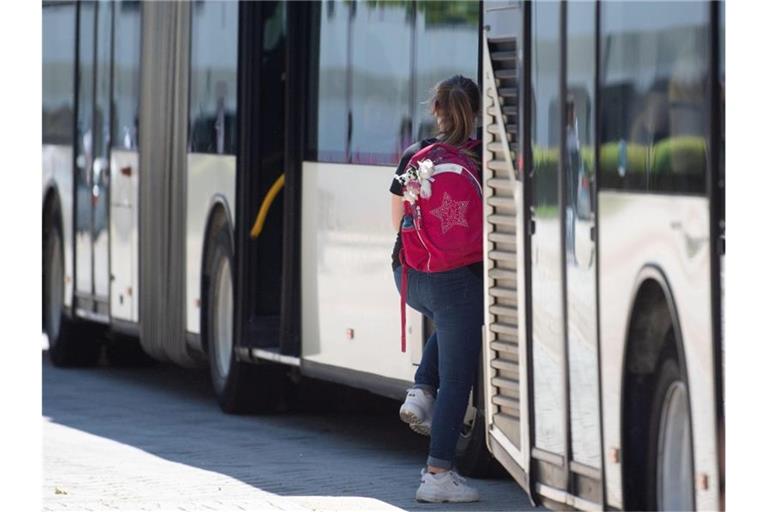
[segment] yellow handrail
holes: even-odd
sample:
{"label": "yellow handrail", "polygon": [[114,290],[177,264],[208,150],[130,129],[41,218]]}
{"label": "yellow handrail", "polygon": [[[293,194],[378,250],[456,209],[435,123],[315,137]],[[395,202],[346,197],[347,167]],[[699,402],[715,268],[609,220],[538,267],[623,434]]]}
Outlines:
{"label": "yellow handrail", "polygon": [[270,188],[263,201],[250,232],[250,237],[256,239],[261,234],[268,211],[277,194],[283,188],[285,181],[285,175],[282,173]]}

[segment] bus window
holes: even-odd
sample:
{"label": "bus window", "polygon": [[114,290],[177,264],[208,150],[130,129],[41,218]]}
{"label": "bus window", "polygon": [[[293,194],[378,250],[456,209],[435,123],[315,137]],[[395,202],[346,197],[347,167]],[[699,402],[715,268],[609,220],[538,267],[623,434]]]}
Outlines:
{"label": "bus window", "polygon": [[42,126],[43,134],[43,143],[54,144],[72,144],[73,140],[74,67],[75,63],[75,4],[48,4],[43,7],[43,62],[42,70],[43,80],[42,108],[43,112]]}
{"label": "bus window", "polygon": [[411,144],[410,129],[411,118],[410,105],[410,61],[413,33],[410,17],[412,8],[409,4],[354,2],[350,24],[350,76],[351,88],[349,102],[350,112],[349,149],[352,162],[377,164],[396,163],[404,149]]}
{"label": "bus window", "polygon": [[237,2],[202,1],[193,3],[192,11],[189,114],[190,120],[189,151],[199,153],[234,154],[237,146],[236,120],[237,98],[237,64],[238,6]]}
{"label": "bus window", "polygon": [[317,44],[316,67],[311,78],[308,147],[309,158],[320,161],[384,165],[392,165],[397,162],[403,150],[414,141],[434,134],[434,125],[427,103],[431,86],[438,81],[455,74],[462,74],[477,81],[479,4],[475,2],[345,2],[325,1],[317,6]]}
{"label": "bus window", "polygon": [[532,5],[531,68],[531,88],[535,101],[531,101],[531,143],[533,155],[532,179],[533,189],[532,206],[536,224],[535,234],[531,238],[531,282],[533,326],[533,384],[534,408],[536,417],[534,441],[535,447],[563,456],[565,448],[565,435],[563,425],[563,412],[565,404],[563,374],[564,355],[563,350],[564,333],[563,329],[561,220],[558,202],[561,115],[559,87],[560,67],[559,36],[560,4],[553,2],[537,2]]}
{"label": "bus window", "polygon": [[318,55],[316,57],[318,64],[314,77],[315,82],[311,89],[311,93],[314,97],[314,106],[316,118],[314,126],[310,126],[314,141],[310,143],[310,151],[315,153],[314,157],[319,161],[330,162],[344,162],[348,160],[347,145],[349,116],[348,112],[349,82],[347,78],[349,37],[348,25],[351,14],[351,3],[325,0],[316,7],[320,10]]}
{"label": "bus window", "polygon": [[433,135],[436,128],[428,101],[431,95],[431,89],[438,82],[457,73],[476,80],[477,74],[478,36],[479,10],[477,2],[457,1],[439,2],[427,1],[418,3],[424,8],[418,9],[416,15],[415,44],[416,48],[414,81],[415,101],[413,108],[413,140],[419,140]]}
{"label": "bus window", "polygon": [[140,3],[136,1],[128,1],[124,0],[115,4],[115,24],[113,70],[113,99],[114,103],[112,131],[112,147],[127,150],[136,149],[138,144],[138,115],[139,97],[140,43],[141,32],[140,19]]}
{"label": "bus window", "polygon": [[595,94],[596,5],[594,1],[567,2],[566,34],[567,40],[567,91],[565,120],[565,144],[567,157],[563,163],[566,235],[567,326],[572,456],[576,462],[596,468],[600,467],[600,442],[596,308],[595,244],[592,236],[595,224],[594,208]]}
{"label": "bus window", "polygon": [[704,2],[658,2],[649,7],[648,2],[606,2],[601,10],[601,55],[602,61],[600,82],[602,102],[600,143],[601,188],[628,190],[703,194],[705,190],[705,176],[707,164],[707,133],[709,109],[706,97],[708,75],[709,5]]}

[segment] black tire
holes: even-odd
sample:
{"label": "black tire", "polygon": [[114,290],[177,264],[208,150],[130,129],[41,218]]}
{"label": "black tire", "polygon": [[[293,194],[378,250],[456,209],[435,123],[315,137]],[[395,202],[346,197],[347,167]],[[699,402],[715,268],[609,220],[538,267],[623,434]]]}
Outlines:
{"label": "black tire", "polygon": [[475,478],[486,478],[500,474],[501,468],[499,464],[488,450],[486,442],[484,400],[482,373],[481,367],[478,371],[478,378],[472,392],[473,404],[475,411],[474,417],[469,424],[465,424],[457,442],[456,455],[456,465],[461,474]]}
{"label": "black tire", "polygon": [[[52,222],[44,229],[43,254],[43,314],[45,330],[49,339],[49,358],[54,366],[63,367],[92,366],[98,362],[102,346],[95,329],[84,323],[73,320],[67,317],[63,309],[64,287],[63,241],[58,223]],[[50,218],[57,219],[56,212]]]}
{"label": "black tire", "polygon": [[[276,409],[282,398],[284,370],[280,366],[264,363],[238,362],[234,350],[234,305],[232,297],[233,287],[234,252],[232,238],[226,224],[220,223],[213,228],[206,252],[205,270],[203,284],[204,321],[202,329],[207,350],[212,383],[219,405],[224,412],[232,414],[254,412],[266,412]],[[230,305],[229,312],[222,309]],[[229,299],[225,299],[224,294],[230,294]],[[228,332],[229,342],[225,341]]]}
{"label": "black tire", "polygon": [[[660,460],[664,457],[659,456],[662,446],[660,435],[662,428],[664,409],[668,399],[675,393],[684,392],[684,398],[679,399],[684,405],[688,421],[687,426],[687,437],[689,444],[687,448],[682,448],[682,453],[688,455],[681,457],[669,457],[669,460],[681,463],[677,468],[673,468],[673,472],[678,474],[689,473],[685,478],[689,479],[686,485],[673,485],[680,496],[684,496],[683,487],[688,487],[688,497],[682,497],[682,503],[689,503],[690,505],[673,506],[672,509],[693,509],[694,503],[694,484],[692,454],[692,433],[690,427],[690,413],[686,383],[674,354],[668,352],[660,361],[657,367],[651,409],[646,459],[648,461],[645,488],[645,508],[649,510],[661,510],[665,508],[658,498],[662,491],[659,487]],[[684,463],[690,463],[690,472],[685,471]],[[669,482],[665,475],[660,479]],[[674,445],[679,446],[680,442]]]}

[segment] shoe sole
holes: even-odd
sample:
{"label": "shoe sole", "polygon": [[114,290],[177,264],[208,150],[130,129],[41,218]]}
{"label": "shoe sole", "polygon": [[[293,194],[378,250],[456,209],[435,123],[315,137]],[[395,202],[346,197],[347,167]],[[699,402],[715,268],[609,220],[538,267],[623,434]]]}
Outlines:
{"label": "shoe sole", "polygon": [[415,432],[421,435],[427,436],[431,436],[431,426],[426,425],[422,423],[420,419],[413,412],[405,410],[406,411],[400,411],[400,417],[402,421],[409,425],[410,428]]}
{"label": "shoe sole", "polygon": [[416,432],[416,433],[427,437],[431,436],[431,426],[420,423],[414,423],[409,425],[412,431]]}

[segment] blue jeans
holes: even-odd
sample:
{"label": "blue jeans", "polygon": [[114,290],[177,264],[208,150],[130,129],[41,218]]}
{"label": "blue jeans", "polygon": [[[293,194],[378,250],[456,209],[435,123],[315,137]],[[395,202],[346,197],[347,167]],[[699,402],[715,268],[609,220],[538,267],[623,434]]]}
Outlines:
{"label": "blue jeans", "polygon": [[[483,306],[483,280],[466,267],[444,272],[426,273],[409,269],[406,301],[412,307],[432,320],[437,328],[424,347],[421,361],[415,376],[415,387],[424,389],[437,396],[432,424],[428,465],[449,469],[453,467],[457,441],[462,427],[471,389],[475,382],[482,340]],[[393,270],[396,284],[400,291],[402,265]]]}

